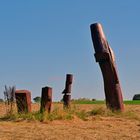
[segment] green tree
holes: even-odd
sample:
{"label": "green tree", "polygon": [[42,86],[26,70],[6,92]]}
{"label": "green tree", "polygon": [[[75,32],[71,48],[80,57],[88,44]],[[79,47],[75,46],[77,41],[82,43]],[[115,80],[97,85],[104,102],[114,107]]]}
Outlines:
{"label": "green tree", "polygon": [[0,98],[0,102],[4,102],[4,100]]}
{"label": "green tree", "polygon": [[38,97],[33,98],[34,102],[36,103],[40,103],[41,101],[41,97],[37,96]]}

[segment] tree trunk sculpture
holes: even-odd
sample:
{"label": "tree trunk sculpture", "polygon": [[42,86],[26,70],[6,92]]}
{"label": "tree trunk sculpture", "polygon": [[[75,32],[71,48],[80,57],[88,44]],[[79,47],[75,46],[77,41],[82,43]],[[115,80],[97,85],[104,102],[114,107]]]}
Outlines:
{"label": "tree trunk sculpture", "polygon": [[98,62],[102,72],[104,83],[104,87],[106,100],[106,104],[109,109],[114,110],[118,110],[122,111],[124,110],[123,101],[122,92],[120,84],[116,67],[115,63],[115,59],[113,51],[110,47],[107,41],[102,28],[101,24],[97,23],[90,25],[92,39],[94,47],[95,52],[95,56],[96,62]]}
{"label": "tree trunk sculpture", "polygon": [[70,95],[71,91],[71,88],[73,79],[73,75],[72,74],[68,74],[67,73],[66,78],[65,88],[64,91],[61,93],[64,94],[63,99],[64,104],[64,108],[70,108],[71,94]]}

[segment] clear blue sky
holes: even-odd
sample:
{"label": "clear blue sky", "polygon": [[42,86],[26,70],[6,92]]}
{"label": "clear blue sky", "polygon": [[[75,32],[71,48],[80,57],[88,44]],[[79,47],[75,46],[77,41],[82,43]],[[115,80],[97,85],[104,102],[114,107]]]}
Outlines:
{"label": "clear blue sky", "polygon": [[16,89],[27,89],[33,92],[31,97],[40,96],[42,87],[47,86],[53,87],[53,100],[60,100],[62,97],[61,93],[64,88],[65,76],[68,72],[74,74],[74,80],[72,98],[84,97],[89,98],[104,99],[104,93],[102,75],[99,67],[94,58],[94,52],[91,39],[89,25],[99,21],[103,26],[105,34],[116,55],[116,61],[122,86],[124,99],[132,99],[133,94],[140,93],[140,47],[140,0],[108,0],[106,1],[100,0],[28,0],[5,0],[0,2],[0,97],[3,97],[4,84],[9,86],[16,85]]}

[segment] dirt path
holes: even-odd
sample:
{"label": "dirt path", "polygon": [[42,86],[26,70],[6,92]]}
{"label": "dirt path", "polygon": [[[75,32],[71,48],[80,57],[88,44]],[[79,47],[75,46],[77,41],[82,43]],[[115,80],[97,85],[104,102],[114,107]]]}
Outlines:
{"label": "dirt path", "polygon": [[0,122],[0,140],[140,140],[140,122],[135,120],[122,119],[113,117],[98,117],[96,116],[87,121],[83,121],[77,118],[73,120],[67,121],[55,121],[46,123],[34,122]]}

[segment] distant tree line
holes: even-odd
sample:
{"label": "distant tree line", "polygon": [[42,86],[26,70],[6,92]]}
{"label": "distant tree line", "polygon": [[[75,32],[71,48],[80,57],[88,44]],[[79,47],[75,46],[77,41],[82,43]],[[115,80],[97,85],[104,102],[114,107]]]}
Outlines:
{"label": "distant tree line", "polygon": [[80,98],[76,99],[72,99],[71,101],[96,101],[96,99],[94,98],[91,99],[87,98]]}

